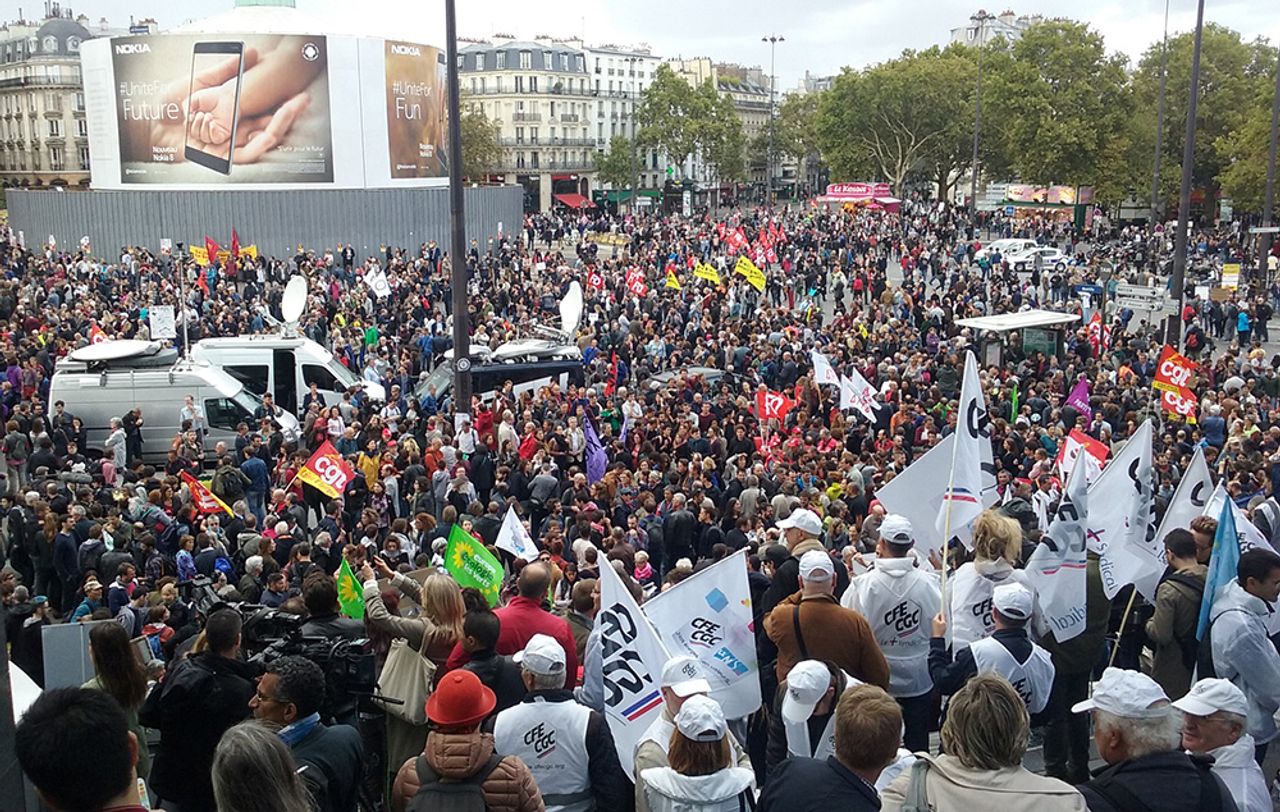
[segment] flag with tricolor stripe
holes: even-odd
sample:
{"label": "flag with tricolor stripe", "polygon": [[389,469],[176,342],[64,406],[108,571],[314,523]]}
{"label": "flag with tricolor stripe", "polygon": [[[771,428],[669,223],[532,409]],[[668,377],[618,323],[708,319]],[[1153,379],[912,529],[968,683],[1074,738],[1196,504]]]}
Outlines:
{"label": "flag with tricolor stripe", "polygon": [[588,675],[587,680],[599,678],[603,683],[605,713],[623,771],[628,775],[633,774],[635,749],[646,730],[662,710],[663,704],[660,688],[662,671],[669,657],[660,638],[613,567],[600,567],[600,610],[596,619],[596,628],[599,633],[602,656],[599,661],[600,675]]}

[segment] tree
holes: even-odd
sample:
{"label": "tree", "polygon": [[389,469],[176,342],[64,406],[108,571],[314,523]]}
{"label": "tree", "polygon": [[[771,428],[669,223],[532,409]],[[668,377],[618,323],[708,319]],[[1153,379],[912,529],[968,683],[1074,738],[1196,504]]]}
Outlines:
{"label": "tree", "polygon": [[[1269,104],[1274,85],[1276,51],[1260,40],[1245,43],[1239,33],[1213,23],[1204,24],[1193,185],[1214,193],[1234,160],[1248,154],[1242,130],[1260,104]],[[1160,197],[1171,207],[1175,204],[1179,186],[1189,92],[1193,31],[1171,37],[1168,44],[1168,67]],[[1146,156],[1141,166],[1145,175],[1143,189],[1149,188],[1156,130],[1156,115],[1160,69],[1160,43],[1155,43],[1143,54],[1133,77],[1134,120],[1133,137]],[[1230,174],[1237,186],[1249,175],[1246,168]],[[1243,194],[1249,195],[1246,182]]]}
{"label": "tree", "polygon": [[[1248,114],[1248,118],[1238,127],[1218,139],[1215,149],[1227,159],[1227,166],[1218,176],[1224,195],[1230,198],[1237,210],[1262,213],[1265,202],[1265,186],[1270,138],[1270,105],[1257,104]],[[1279,209],[1273,215],[1273,223]]]}
{"label": "tree", "polygon": [[618,135],[611,138],[607,151],[603,152],[597,157],[596,168],[601,181],[609,184],[616,189],[631,188],[635,185],[635,176],[638,158],[635,154],[635,143],[625,136]]}
{"label": "tree", "polygon": [[652,83],[643,91],[641,103],[635,114],[640,129],[636,138],[644,148],[656,148],[667,155],[671,162],[678,167],[683,167],[684,162],[698,148],[698,127],[711,111],[705,94],[701,94],[667,65],[663,64],[656,70]]}
{"label": "tree", "polygon": [[817,104],[817,134],[823,157],[837,178],[878,177],[887,180],[899,193],[910,174],[934,163],[943,141],[953,137],[957,122],[963,121],[971,107],[973,82],[968,72],[957,69],[964,60],[934,48],[919,53],[907,51],[899,58],[856,72],[846,68]]}
{"label": "tree", "polygon": [[502,151],[499,141],[500,125],[488,119],[478,105],[465,105],[465,110],[461,117],[461,134],[463,161],[463,177],[475,178],[487,176],[502,165]]}
{"label": "tree", "polygon": [[984,113],[1004,120],[996,136],[1012,170],[1023,182],[1041,184],[1096,185],[1105,179],[1098,170],[1103,156],[1114,149],[1131,111],[1124,56],[1107,54],[1102,36],[1084,24],[1065,20],[1052,20],[1030,27],[1010,49],[1011,61],[991,75],[992,99]]}
{"label": "tree", "polygon": [[[732,98],[727,96],[716,96],[715,101],[707,100],[712,113],[699,122],[696,128],[698,147],[705,163],[714,169],[714,175],[723,180],[742,180],[745,176],[745,137],[741,122],[737,115]],[[705,97],[709,93],[715,96],[715,91],[710,82],[706,82],[698,92]]]}

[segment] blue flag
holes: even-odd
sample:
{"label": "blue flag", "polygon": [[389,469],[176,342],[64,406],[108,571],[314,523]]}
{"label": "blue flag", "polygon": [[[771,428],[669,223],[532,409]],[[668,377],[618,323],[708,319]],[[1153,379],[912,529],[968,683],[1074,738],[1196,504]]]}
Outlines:
{"label": "blue flag", "polygon": [[603,479],[607,468],[607,455],[591,421],[586,418],[584,427],[586,444],[585,453],[586,471],[588,483],[593,484]]}
{"label": "blue flag", "polygon": [[1237,570],[1240,558],[1240,542],[1235,523],[1231,500],[1228,498],[1224,500],[1212,549],[1196,634],[1197,640],[1202,640],[1209,625],[1211,608],[1218,592],[1237,577]]}

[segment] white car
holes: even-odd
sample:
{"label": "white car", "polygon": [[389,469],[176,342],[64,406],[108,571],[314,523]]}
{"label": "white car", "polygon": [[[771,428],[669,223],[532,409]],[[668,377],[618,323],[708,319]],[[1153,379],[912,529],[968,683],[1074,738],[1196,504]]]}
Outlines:
{"label": "white car", "polygon": [[1061,271],[1066,268],[1069,257],[1058,249],[1049,247],[1037,247],[1024,251],[1008,255],[1005,260],[1015,272],[1029,272],[1033,270],[1039,257],[1041,270],[1053,269]]}
{"label": "white car", "polygon": [[974,256],[975,260],[986,258],[998,253],[1002,258],[1007,256],[1034,248],[1038,245],[1035,240],[1022,238],[1004,238],[995,241],[977,251]]}

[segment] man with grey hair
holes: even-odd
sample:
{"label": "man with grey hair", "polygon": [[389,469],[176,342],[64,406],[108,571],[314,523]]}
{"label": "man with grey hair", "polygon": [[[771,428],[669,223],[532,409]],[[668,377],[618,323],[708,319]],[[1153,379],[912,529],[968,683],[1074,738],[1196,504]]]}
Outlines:
{"label": "man with grey hair", "polygon": [[1227,812],[1238,808],[1222,780],[1211,771],[1212,759],[1199,754],[1187,754],[1180,749],[1183,718],[1154,680],[1138,672],[1109,667],[1095,685],[1092,697],[1071,707],[1074,713],[1092,711],[1096,748],[1108,766],[1079,788],[1091,812],[1129,812],[1133,810],[1160,810],[1164,812]]}
{"label": "man with grey hair", "polygon": [[585,812],[625,809],[630,801],[629,783],[621,767],[607,722],[602,714],[575,701],[573,691],[564,687],[566,679],[566,652],[560,643],[549,635],[535,634],[513,658],[520,666],[522,680],[528,693],[520,704],[502,711],[497,715],[494,726],[494,750],[500,756],[518,755],[532,770],[549,812]]}
{"label": "man with grey hair", "polygon": [[1232,795],[1240,812],[1270,812],[1273,808],[1266,780],[1254,757],[1254,740],[1245,730],[1248,708],[1248,702],[1243,692],[1228,680],[1212,677],[1196,683],[1187,695],[1171,704],[1184,713],[1182,745],[1188,752],[1207,754],[1214,759],[1212,770],[1220,778]]}
{"label": "man with grey hair", "polygon": [[238,590],[248,603],[257,603],[261,598],[265,585],[263,578],[263,557],[259,555],[251,555],[245,561],[244,568],[245,574],[238,583]]}

